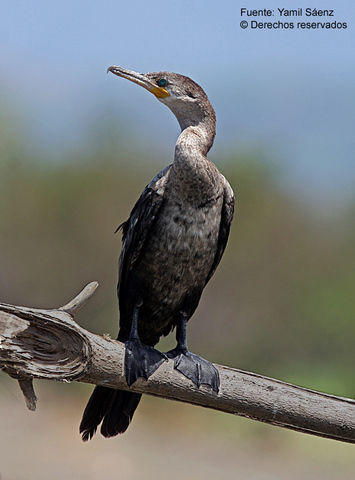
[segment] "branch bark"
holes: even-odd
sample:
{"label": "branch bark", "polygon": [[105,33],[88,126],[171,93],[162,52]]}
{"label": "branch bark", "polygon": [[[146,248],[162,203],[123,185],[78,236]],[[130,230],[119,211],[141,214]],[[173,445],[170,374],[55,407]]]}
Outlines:
{"label": "branch bark", "polygon": [[0,369],[18,380],[29,409],[34,410],[36,406],[36,399],[32,382],[33,378],[38,378],[68,382],[77,381],[153,395],[214,409],[302,432],[351,443],[355,443],[355,400],[335,396],[311,390],[260,375],[228,367],[216,365],[220,373],[221,387],[218,395],[205,386],[198,388],[173,368],[173,364],[171,360],[164,363],[147,381],[140,379],[129,388],[126,383],[124,375],[124,344],[106,337],[102,337],[89,332],[79,326],[74,320],[74,316],[93,294],[99,284],[92,282],[76,297],[66,305],[57,309],[48,310],[15,306],[0,303]]}

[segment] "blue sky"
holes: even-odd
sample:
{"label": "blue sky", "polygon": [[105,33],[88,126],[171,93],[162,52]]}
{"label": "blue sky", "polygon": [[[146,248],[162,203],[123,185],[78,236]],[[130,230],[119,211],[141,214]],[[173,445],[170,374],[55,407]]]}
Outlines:
{"label": "blue sky", "polygon": [[[314,31],[244,30],[240,28],[240,8],[293,8],[310,6],[302,2],[250,2],[226,1],[219,3],[210,0],[157,2],[135,1],[130,2],[81,0],[43,1],[1,1],[0,56],[0,99],[12,103],[28,120],[33,136],[43,148],[56,149],[60,160],[61,153],[86,140],[87,127],[99,117],[117,119],[117,128],[123,124],[133,127],[140,139],[160,148],[170,159],[178,128],[170,112],[145,91],[105,73],[107,66],[116,64],[141,71],[169,70],[189,75],[205,88],[217,112],[218,129],[213,158],[218,160],[218,152],[230,147],[266,152],[266,156],[274,155],[293,183],[305,185],[305,190],[352,196],[355,179],[355,143],[354,134],[355,112],[355,4],[342,0],[333,5],[323,1],[315,2],[318,9],[334,8],[334,20],[348,22],[347,30]],[[259,21],[269,20],[260,16]]]}

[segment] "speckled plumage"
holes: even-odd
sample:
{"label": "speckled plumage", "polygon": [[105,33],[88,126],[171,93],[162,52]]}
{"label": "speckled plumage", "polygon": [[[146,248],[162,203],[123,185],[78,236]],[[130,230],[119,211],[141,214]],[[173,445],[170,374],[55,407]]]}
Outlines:
{"label": "speckled plumage", "polygon": [[[142,205],[133,211],[129,221],[125,224],[123,246],[120,262],[119,294],[121,318],[120,322],[121,330],[119,338],[125,341],[128,337],[134,305],[138,298],[143,300],[138,327],[141,340],[146,344],[154,345],[162,334],[168,334],[176,324],[179,312],[186,311],[189,317],[193,314],[199,301],[202,291],[214,270],[221,226],[222,207],[225,203],[227,184],[214,166],[205,159],[206,167],[220,180],[210,184],[197,177],[194,182],[189,177],[189,188],[180,190],[185,185],[183,172],[173,165],[167,168],[161,178],[152,181],[138,203]],[[137,221],[151,223],[150,228],[146,225],[147,237],[142,245],[140,253],[132,262],[131,252],[137,240],[132,242],[130,229],[134,228],[134,224],[137,220],[137,209],[145,213],[143,205],[148,191],[158,212],[153,221],[141,215]],[[130,265],[127,272],[126,262]]]}
{"label": "speckled plumage", "polygon": [[[214,165],[206,156],[213,143],[215,132],[215,113],[203,89],[188,77],[168,72],[151,73],[144,75],[117,67],[110,67],[110,71],[131,80],[149,90],[174,113],[182,129],[176,144],[173,163],[164,169],[149,183],[136,203],[128,220],[122,225],[123,241],[119,264],[119,276],[118,291],[120,311],[120,328],[118,339],[124,342],[132,337],[132,319],[139,305],[138,330],[140,342],[152,346],[158,342],[161,335],[166,335],[177,325],[182,315],[185,322],[192,316],[199,302],[203,289],[213,274],[223,254],[227,241],[234,210],[234,198],[232,190],[227,181]],[[100,422],[104,419],[101,433],[107,437],[125,431],[140,399],[139,394],[117,392],[97,386],[85,411],[80,430],[84,439],[91,438]],[[208,362],[188,352],[183,361],[203,361],[204,374],[210,386],[218,391],[218,378],[210,383],[209,379]],[[164,90],[156,87],[162,77],[166,82]],[[180,353],[185,356],[185,350],[178,349],[171,354]]]}

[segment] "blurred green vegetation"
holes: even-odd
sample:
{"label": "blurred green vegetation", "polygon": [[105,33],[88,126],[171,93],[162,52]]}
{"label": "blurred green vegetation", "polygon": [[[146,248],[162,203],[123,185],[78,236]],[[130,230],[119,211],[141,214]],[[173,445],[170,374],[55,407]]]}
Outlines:
{"label": "blurred green vegetation", "polygon": [[[355,273],[355,245],[354,204],[337,211],[336,217],[321,215],[301,198],[287,191],[274,168],[252,156],[229,152],[217,164],[229,180],[236,193],[237,205],[230,241],[220,267],[204,293],[201,303],[189,327],[189,342],[191,349],[216,362],[264,374],[343,396],[355,396],[353,369],[354,365],[355,306],[354,297]],[[122,151],[114,135],[107,134],[105,142],[88,141],[88,146],[57,163],[40,155],[27,135],[23,121],[4,109],[0,117],[0,299],[4,302],[40,307],[55,307],[68,301],[87,281],[98,280],[101,288],[80,315],[80,324],[95,332],[117,334],[118,315],[116,294],[117,264],[120,247],[120,234],[114,235],[115,227],[126,219],[136,199],[145,185],[170,159],[160,158],[144,149],[137,138],[132,137],[132,151]],[[162,349],[175,342],[173,337],[163,341]],[[102,124],[97,130],[104,131]]]}

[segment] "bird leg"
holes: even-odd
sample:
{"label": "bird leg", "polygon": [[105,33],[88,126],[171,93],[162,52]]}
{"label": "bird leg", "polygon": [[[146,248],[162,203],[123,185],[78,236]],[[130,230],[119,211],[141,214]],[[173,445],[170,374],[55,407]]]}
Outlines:
{"label": "bird leg", "polygon": [[142,303],[135,305],[129,338],[125,343],[125,375],[128,386],[131,386],[138,378],[142,377],[147,380],[167,358],[164,354],[155,349],[151,346],[145,345],[140,341],[138,333],[138,322],[139,310],[142,305]]}
{"label": "bird leg", "polygon": [[166,353],[168,357],[174,360],[174,368],[177,370],[190,380],[199,388],[201,384],[210,386],[212,390],[218,393],[220,384],[220,380],[218,371],[214,365],[201,357],[190,352],[188,350],[186,339],[186,327],[188,316],[182,311],[180,318],[177,324],[176,336],[177,342],[177,346],[173,349]]}

